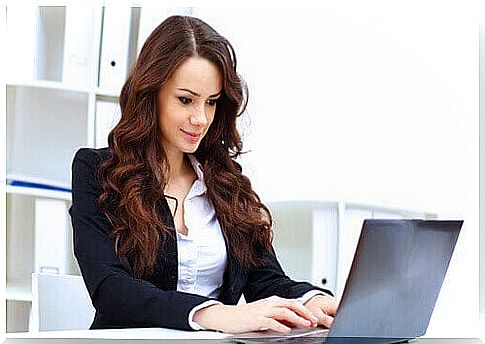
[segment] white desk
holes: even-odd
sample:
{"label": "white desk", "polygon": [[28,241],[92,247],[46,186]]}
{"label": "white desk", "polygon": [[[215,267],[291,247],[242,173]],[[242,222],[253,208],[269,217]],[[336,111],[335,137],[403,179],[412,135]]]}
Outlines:
{"label": "white desk", "polygon": [[[139,344],[141,341],[143,344],[166,343],[214,343],[229,342],[232,335],[209,331],[183,331],[159,328],[138,328],[136,329],[95,330],[52,331],[19,333],[11,333],[7,334],[5,344],[102,344],[110,344],[114,343],[131,344]],[[420,344],[477,344],[484,343],[474,338],[460,339],[453,338],[449,339],[438,338],[434,339],[428,338],[414,340],[413,343]]]}
{"label": "white desk", "polygon": [[145,343],[150,343],[153,341],[159,342],[161,340],[168,343],[176,340],[180,343],[181,340],[186,341],[204,340],[208,343],[219,343],[225,338],[230,337],[230,335],[211,331],[184,331],[160,328],[138,328],[134,329],[120,329],[98,330],[86,330],[54,331],[29,332],[19,333],[7,333],[5,343],[101,343],[119,342],[120,338],[124,340],[123,343],[137,343],[141,340]]}

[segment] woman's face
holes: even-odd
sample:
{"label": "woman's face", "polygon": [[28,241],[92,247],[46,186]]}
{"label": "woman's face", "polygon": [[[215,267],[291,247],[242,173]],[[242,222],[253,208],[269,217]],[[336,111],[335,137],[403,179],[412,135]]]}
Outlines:
{"label": "woman's face", "polygon": [[207,132],[214,118],[216,107],[216,101],[220,96],[222,88],[222,76],[217,66],[208,60],[200,57],[191,57],[184,62],[173,74],[161,88],[158,95],[159,126],[161,131],[161,142],[167,154],[179,152],[194,153],[202,140]]}

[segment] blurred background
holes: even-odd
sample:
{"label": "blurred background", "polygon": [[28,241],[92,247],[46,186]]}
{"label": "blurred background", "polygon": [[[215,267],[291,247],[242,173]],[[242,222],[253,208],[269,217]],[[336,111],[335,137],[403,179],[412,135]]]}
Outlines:
{"label": "blurred background", "polygon": [[6,296],[7,332],[39,330],[38,291],[31,274],[80,275],[72,253],[70,220],[67,213],[70,202],[70,166],[74,152],[80,147],[106,147],[108,133],[121,116],[116,99],[130,68],[149,33],[167,16],[179,14],[198,16],[230,40],[236,51],[239,72],[249,86],[249,105],[239,124],[247,153],[240,158],[245,173],[252,181],[253,187],[275,215],[275,248],[285,270],[295,279],[312,281],[341,295],[364,218],[464,219],[465,222],[426,336],[435,337],[477,337],[480,310],[485,313],[479,294],[479,249],[479,61],[484,57],[485,33],[479,30],[478,1],[366,1],[284,4],[182,6],[174,2],[162,7],[149,1],[96,1],[87,2],[31,3],[6,2],[6,233]]}

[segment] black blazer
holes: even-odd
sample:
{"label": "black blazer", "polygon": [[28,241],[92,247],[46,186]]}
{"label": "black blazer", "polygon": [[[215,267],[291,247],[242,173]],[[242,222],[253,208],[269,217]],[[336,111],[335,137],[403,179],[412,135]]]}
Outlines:
{"label": "black blazer", "polygon": [[[75,155],[72,166],[72,205],[69,210],[73,227],[74,253],[76,258],[96,312],[91,329],[137,327],[165,327],[189,330],[188,315],[192,308],[210,299],[203,296],[176,291],[178,275],[177,245],[173,218],[165,198],[161,196],[161,210],[162,220],[173,230],[174,236],[168,235],[158,252],[154,274],[138,279],[133,276],[133,261],[129,259],[120,260],[115,256],[114,244],[110,236],[111,226],[97,204],[97,200],[102,190],[96,174],[99,164],[110,156],[109,148],[93,149],[82,148]],[[273,252],[261,249],[259,253],[265,259],[265,264],[257,269],[245,270],[231,254],[228,246],[228,263],[224,276],[222,289],[218,300],[225,304],[236,305],[243,293],[247,303],[274,295],[289,298],[296,298],[313,289],[318,289],[330,294],[328,290],[322,289],[305,282],[295,282],[285,275]]]}

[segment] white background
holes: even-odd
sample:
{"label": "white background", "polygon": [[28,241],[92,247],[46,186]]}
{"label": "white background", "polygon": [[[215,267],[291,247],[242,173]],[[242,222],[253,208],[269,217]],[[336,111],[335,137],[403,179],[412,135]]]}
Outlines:
{"label": "white background", "polygon": [[436,212],[443,218],[461,218],[466,221],[427,333],[431,337],[458,337],[477,336],[479,307],[478,127],[479,37],[477,3],[464,1],[411,1],[401,2],[379,1],[334,1],[316,5],[300,1],[297,6],[231,7],[220,6],[194,12],[230,40],[235,47],[241,73],[251,89],[247,118],[241,120],[245,133],[245,148],[251,150],[241,161],[263,201],[303,199],[342,200],[394,206]]}
{"label": "white background", "polygon": [[[478,241],[478,17],[485,12],[482,1],[372,1],[328,1],[318,5],[300,1],[293,6],[272,2],[249,4],[245,8],[219,3],[208,8],[200,15],[234,43],[240,66],[240,71],[250,86],[249,121],[251,125],[245,135],[246,149],[253,150],[243,160],[246,173],[251,177],[255,188],[264,201],[283,199],[339,199],[435,211],[447,218],[465,218],[465,225],[428,332],[428,336],[476,336],[478,313]],[[4,26],[2,13],[0,42],[4,40]],[[3,113],[5,92],[1,92],[0,103]],[[0,216],[4,218],[4,198],[2,198]],[[1,63],[0,75],[3,79],[5,65]],[[1,278],[5,280],[4,267],[1,263]],[[1,143],[0,159],[6,155]],[[3,134],[5,121],[0,121]]]}

